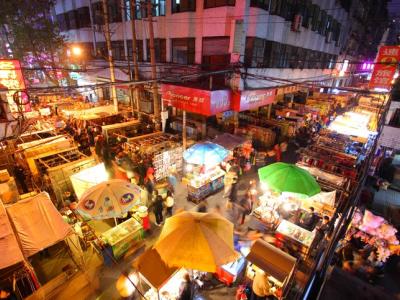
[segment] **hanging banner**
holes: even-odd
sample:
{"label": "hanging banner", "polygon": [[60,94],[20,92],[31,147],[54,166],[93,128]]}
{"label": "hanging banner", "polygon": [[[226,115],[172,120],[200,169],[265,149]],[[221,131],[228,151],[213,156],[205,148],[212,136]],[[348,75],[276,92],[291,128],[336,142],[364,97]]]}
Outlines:
{"label": "hanging banner", "polygon": [[231,90],[223,90],[211,91],[167,84],[162,84],[161,87],[162,100],[165,105],[174,107],[188,112],[200,114],[206,116],[211,116],[225,111],[230,110],[231,100]]}
{"label": "hanging banner", "polygon": [[233,95],[232,104],[232,109],[237,112],[254,109],[270,104],[274,102],[276,93],[276,89],[264,89],[260,90],[248,90],[242,91]]}
{"label": "hanging banner", "polygon": [[393,79],[395,73],[400,59],[400,46],[381,46],[379,50],[369,85],[369,89],[378,88],[391,89],[391,83]]}

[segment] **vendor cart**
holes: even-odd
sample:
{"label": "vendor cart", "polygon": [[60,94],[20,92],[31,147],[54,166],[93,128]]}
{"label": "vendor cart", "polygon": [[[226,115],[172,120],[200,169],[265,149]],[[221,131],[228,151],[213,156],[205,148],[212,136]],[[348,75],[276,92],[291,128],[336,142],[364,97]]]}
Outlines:
{"label": "vendor cart", "polygon": [[161,258],[157,251],[153,247],[145,251],[135,262],[133,266],[138,271],[139,277],[139,287],[141,291],[144,291],[144,299],[149,300],[172,299],[179,299],[180,286],[183,280],[183,276],[188,272],[182,268],[172,267],[168,266]]}
{"label": "vendor cart", "polygon": [[250,249],[250,251],[246,257],[249,263],[247,268],[246,275],[249,279],[253,280],[256,272],[260,270],[264,271],[268,275],[268,279],[271,286],[271,291],[277,298],[282,299],[286,298],[290,288],[294,282],[294,276],[296,265],[296,258],[291,256],[270,244],[260,239],[254,243]]}
{"label": "vendor cart", "polygon": [[134,218],[131,218],[126,221],[116,226],[101,234],[100,238],[109,244],[112,248],[113,256],[117,259],[121,258],[124,254],[133,248],[138,248],[141,244],[143,237],[143,228],[140,222]]}

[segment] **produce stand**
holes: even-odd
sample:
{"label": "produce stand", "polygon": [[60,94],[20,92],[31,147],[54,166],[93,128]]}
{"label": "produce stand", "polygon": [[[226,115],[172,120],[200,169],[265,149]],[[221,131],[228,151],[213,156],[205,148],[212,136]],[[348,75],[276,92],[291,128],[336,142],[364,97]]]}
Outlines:
{"label": "produce stand", "polygon": [[169,300],[179,299],[180,287],[183,281],[183,276],[188,272],[182,268],[170,267],[163,261],[156,250],[152,248],[150,248],[143,253],[134,263],[134,268],[138,271],[139,279],[139,283],[138,285],[141,291],[145,291],[143,299],[150,300],[171,299]]}
{"label": "produce stand", "polygon": [[148,155],[152,156],[152,160],[155,171],[154,175],[156,180],[158,181],[167,177],[171,173],[171,168],[178,172],[182,171],[183,164],[183,160],[182,156],[183,150],[182,146],[178,139],[175,135],[167,134],[160,132],[154,133],[129,139],[124,145],[125,151],[133,158],[138,153],[141,155]]}
{"label": "produce stand", "polygon": [[198,203],[203,200],[210,195],[217,192],[224,187],[224,177],[226,173],[218,166],[210,168],[203,173],[200,172],[201,167],[196,166],[192,168],[192,172],[186,174],[182,181],[187,184],[188,190],[188,200],[193,202]]}
{"label": "produce stand", "polygon": [[71,175],[80,171],[80,170],[96,165],[96,160],[92,157],[88,157],[83,154],[75,147],[58,151],[45,153],[39,156],[34,157],[35,167],[33,174],[40,176],[47,172],[51,182],[51,186],[56,196],[58,203],[63,203],[64,192],[73,190],[72,184],[70,178]]}
{"label": "produce stand", "polygon": [[139,246],[143,238],[143,228],[140,222],[134,218],[131,218],[126,221],[116,226],[101,234],[100,238],[106,242],[112,247],[113,255],[116,259],[121,258],[126,252],[135,246]]}
{"label": "produce stand", "polygon": [[294,277],[297,259],[270,244],[262,240],[256,240],[252,246],[246,258],[249,263],[247,267],[246,274],[247,278],[253,280],[256,273],[260,270],[264,271],[268,275],[268,279],[271,287],[271,292],[279,299],[285,298],[294,281]]}

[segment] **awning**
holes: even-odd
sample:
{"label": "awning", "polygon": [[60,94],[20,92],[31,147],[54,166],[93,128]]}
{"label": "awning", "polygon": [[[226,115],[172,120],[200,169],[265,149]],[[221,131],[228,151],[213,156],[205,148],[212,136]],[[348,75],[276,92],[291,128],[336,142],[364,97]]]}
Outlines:
{"label": "awning", "polygon": [[286,278],[290,275],[296,263],[296,258],[293,257],[279,249],[266,242],[262,240],[257,240],[252,246],[249,253],[246,258],[251,262],[264,271],[279,281],[284,282]]}
{"label": "awning", "polygon": [[23,255],[19,246],[11,224],[4,207],[2,202],[0,200],[0,251],[1,255],[0,256],[0,269],[3,269],[13,265],[24,260]]}
{"label": "awning", "polygon": [[175,272],[179,271],[179,268],[167,266],[158,253],[154,248],[150,248],[145,251],[133,264],[134,268],[155,288],[158,290],[173,276]]}
{"label": "awning", "polygon": [[164,105],[171,106],[189,112],[199,114],[206,116],[210,116],[229,110],[231,105],[231,90],[220,90],[212,91],[193,88],[189,87],[166,84],[161,84],[162,102],[163,100]]}
{"label": "awning", "polygon": [[275,101],[276,89],[261,89],[257,90],[246,90],[239,92],[233,94],[232,101],[232,109],[237,112],[241,112],[242,111],[255,109],[266,105],[271,104]]}
{"label": "awning", "polygon": [[17,234],[21,243],[23,253],[28,257],[36,253],[65,239],[72,231],[71,227],[64,221],[61,215],[51,201],[49,195],[45,191],[35,196],[18,202],[12,205],[6,207],[8,215],[15,228]]}
{"label": "awning", "polygon": [[237,147],[241,145],[247,141],[247,139],[243,137],[227,133],[223,133],[223,134],[217,136],[212,142],[221,146],[228,150],[232,150]]}

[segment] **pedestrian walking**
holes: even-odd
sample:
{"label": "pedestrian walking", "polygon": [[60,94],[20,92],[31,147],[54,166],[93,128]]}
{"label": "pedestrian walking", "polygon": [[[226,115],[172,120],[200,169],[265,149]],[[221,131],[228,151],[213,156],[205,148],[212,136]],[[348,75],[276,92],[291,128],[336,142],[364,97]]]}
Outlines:
{"label": "pedestrian walking", "polygon": [[156,189],[154,192],[155,199],[153,203],[153,207],[156,220],[156,225],[159,226],[163,223],[163,200],[161,196]]}
{"label": "pedestrian walking", "polygon": [[208,209],[208,203],[206,199],[205,199],[201,201],[197,207],[197,212],[206,213]]}
{"label": "pedestrian walking", "polygon": [[17,163],[15,167],[14,172],[17,182],[18,182],[22,189],[23,193],[28,193],[29,191],[28,187],[26,183],[26,179],[25,172],[24,168],[19,164]]}
{"label": "pedestrian walking", "polygon": [[237,203],[238,186],[237,181],[236,181],[232,183],[232,187],[231,188],[229,197],[229,201],[233,203]]}
{"label": "pedestrian walking", "polygon": [[239,204],[241,208],[241,217],[240,224],[243,225],[246,217],[246,215],[250,215],[252,211],[252,195],[250,190],[248,190],[244,198],[242,198]]}
{"label": "pedestrian walking", "polygon": [[166,212],[166,217],[171,217],[173,213],[174,201],[174,199],[171,191],[167,191],[167,196],[165,200]]}

